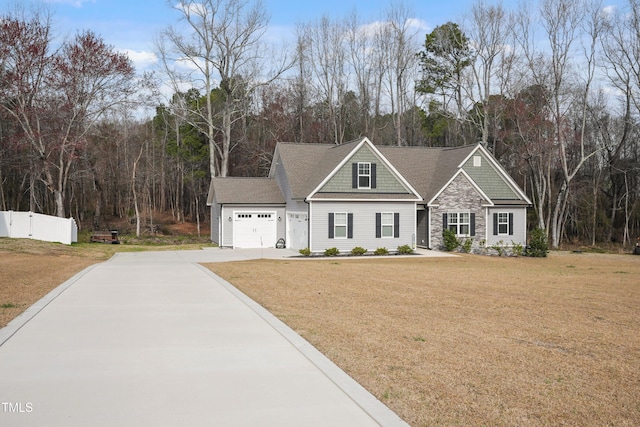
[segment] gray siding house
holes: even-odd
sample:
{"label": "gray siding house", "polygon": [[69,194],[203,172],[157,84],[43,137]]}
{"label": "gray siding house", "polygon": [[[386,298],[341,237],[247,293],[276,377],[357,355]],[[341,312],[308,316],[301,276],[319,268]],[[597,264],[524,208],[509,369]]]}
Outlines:
{"label": "gray siding house", "polygon": [[280,143],[276,146],[269,176],[265,178],[212,178],[208,199],[212,220],[211,240],[221,246],[234,247],[275,247],[279,239],[289,248],[298,249],[308,248],[314,253],[335,247],[346,253],[358,245],[371,251],[381,247],[393,250],[402,245],[441,249],[444,228],[454,230],[459,237],[472,239],[476,248],[482,243],[488,246],[501,242],[505,245],[526,244],[526,209],[531,203],[525,194],[485,148],[481,145],[454,148],[375,146],[367,137],[340,145],[293,143]]}

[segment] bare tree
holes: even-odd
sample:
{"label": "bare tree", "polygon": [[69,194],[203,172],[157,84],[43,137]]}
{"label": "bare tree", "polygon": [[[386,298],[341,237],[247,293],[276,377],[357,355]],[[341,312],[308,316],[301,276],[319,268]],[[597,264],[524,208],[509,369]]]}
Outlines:
{"label": "bare tree", "polygon": [[549,119],[553,124],[553,134],[551,138],[553,154],[548,160],[554,163],[545,168],[548,172],[558,170],[561,178],[556,184],[549,182],[549,205],[551,214],[544,227],[551,233],[551,246],[557,249],[561,240],[565,223],[571,184],[586,161],[596,153],[597,149],[587,137],[586,128],[589,98],[593,91],[592,85],[596,69],[597,49],[602,29],[602,17],[598,4],[588,4],[581,0],[543,0],[538,11],[540,25],[544,32],[548,45],[546,49],[541,49],[534,45],[533,27],[530,12],[520,12],[517,29],[521,52],[524,56],[530,78],[536,85],[545,88]]}
{"label": "bare tree", "polygon": [[[201,119],[192,123],[202,127],[209,140],[211,176],[227,176],[229,167],[229,155],[233,146],[232,128],[236,122],[243,120],[247,113],[246,105],[251,93],[256,87],[267,84],[279,76],[292,65],[283,57],[279,58],[271,53],[263,41],[269,18],[260,1],[250,4],[242,0],[180,0],[176,6],[170,5],[181,14],[181,19],[186,25],[182,28],[170,27],[163,32],[156,43],[158,52],[173,85],[174,92],[181,92],[185,85],[195,86],[204,91],[205,101],[205,111],[191,111]],[[221,89],[223,100],[221,111],[215,111],[212,101],[212,93],[216,85]],[[216,144],[215,135],[219,132],[222,139],[221,144]],[[179,71],[180,66],[190,69],[184,72]]]}
{"label": "bare tree", "polygon": [[319,102],[325,115],[325,121],[330,125],[331,139],[336,145],[344,142],[345,127],[342,112],[342,102],[349,86],[349,74],[347,70],[345,41],[345,25],[340,21],[333,21],[326,16],[322,16],[316,23],[306,25],[299,28],[298,38],[307,41],[308,52],[307,56],[315,85],[315,92],[319,98]]}
{"label": "bare tree", "polygon": [[25,21],[8,17],[0,21],[0,61],[5,66],[2,89],[4,98],[11,101],[1,104],[7,114],[18,123],[25,140],[31,148],[42,172],[41,179],[54,197],[57,216],[65,216],[65,197],[71,168],[86,145],[88,132],[108,110],[127,101],[134,88],[134,70],[130,60],[123,54],[117,53],[91,31],[77,34],[75,38],[62,44],[59,50],[53,52],[49,16],[35,15],[31,20]]}
{"label": "bare tree", "polygon": [[628,10],[607,17],[605,37],[603,39],[603,56],[606,64],[605,68],[609,81],[621,94],[618,100],[622,110],[622,125],[619,133],[603,127],[603,135],[605,142],[606,162],[609,168],[609,178],[611,182],[611,187],[608,191],[611,201],[609,218],[611,225],[609,231],[608,240],[612,239],[613,226],[616,221],[617,212],[621,209],[620,205],[624,203],[625,217],[623,242],[630,243],[629,229],[630,215],[629,202],[633,192],[629,191],[628,173],[638,175],[640,167],[629,154],[635,152],[630,146],[635,143],[637,148],[637,139],[633,137],[634,119],[640,111],[640,44],[640,2],[636,0],[628,0]]}
{"label": "bare tree", "polygon": [[472,64],[475,86],[475,93],[470,95],[472,99],[478,98],[482,105],[481,123],[477,124],[481,131],[482,143],[487,145],[489,138],[489,129],[492,114],[500,113],[489,108],[489,102],[492,94],[503,94],[504,84],[495,81],[508,82],[513,61],[514,50],[507,45],[509,38],[513,32],[511,15],[500,5],[487,5],[482,0],[473,5],[469,21],[469,26],[467,33],[473,43],[474,60]]}
{"label": "bare tree", "polygon": [[355,85],[355,91],[358,98],[360,122],[361,126],[360,130],[362,134],[375,139],[375,117],[372,117],[371,110],[374,103],[374,82],[378,80],[377,76],[381,75],[384,71],[379,67],[373,66],[372,56],[372,52],[374,48],[373,35],[367,26],[363,25],[357,14],[354,12],[347,18],[346,25],[346,40],[348,56],[348,61],[350,68],[354,75]]}
{"label": "bare tree", "polygon": [[384,81],[394,123],[396,144],[400,146],[407,144],[406,136],[403,132],[405,115],[412,110],[414,105],[413,90],[418,71],[418,62],[416,56],[418,50],[417,29],[413,24],[413,17],[411,11],[402,4],[395,4],[389,10],[380,32],[379,38],[381,49],[384,53],[382,65],[386,71]]}

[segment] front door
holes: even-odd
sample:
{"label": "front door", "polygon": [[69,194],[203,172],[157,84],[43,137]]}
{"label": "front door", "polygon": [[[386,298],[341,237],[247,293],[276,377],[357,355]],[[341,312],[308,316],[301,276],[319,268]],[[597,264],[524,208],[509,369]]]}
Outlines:
{"label": "front door", "polygon": [[303,249],[308,247],[308,214],[305,212],[289,212],[287,216],[287,247],[293,249]]}

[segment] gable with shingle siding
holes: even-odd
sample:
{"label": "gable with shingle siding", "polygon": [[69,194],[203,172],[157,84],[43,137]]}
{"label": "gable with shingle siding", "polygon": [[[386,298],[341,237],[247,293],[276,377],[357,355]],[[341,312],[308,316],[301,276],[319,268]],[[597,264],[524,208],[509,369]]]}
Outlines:
{"label": "gable with shingle siding", "polygon": [[480,186],[487,196],[493,200],[516,200],[520,199],[512,187],[507,183],[502,174],[497,171],[487,157],[479,150],[467,159],[462,168],[475,182],[479,186]]}
{"label": "gable with shingle siding", "polygon": [[[381,160],[368,146],[363,145],[332,177],[325,185],[321,187],[318,193],[370,193],[405,194],[410,194],[408,190],[392,172],[388,168],[385,161]],[[372,167],[372,180],[375,179],[375,185],[367,189],[354,188],[353,184],[354,164],[363,163],[370,163]]]}

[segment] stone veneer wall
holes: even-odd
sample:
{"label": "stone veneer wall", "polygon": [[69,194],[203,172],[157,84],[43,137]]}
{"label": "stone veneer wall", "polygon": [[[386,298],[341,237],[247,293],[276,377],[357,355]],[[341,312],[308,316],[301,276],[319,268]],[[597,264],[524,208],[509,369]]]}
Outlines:
{"label": "stone veneer wall", "polygon": [[437,208],[432,208],[431,227],[431,247],[434,249],[443,249],[443,214],[451,212],[469,212],[475,214],[475,232],[473,247],[475,249],[479,248],[481,240],[486,240],[486,208],[482,206],[486,202],[464,175],[459,174],[441,194],[436,200],[434,204],[439,205]]}

